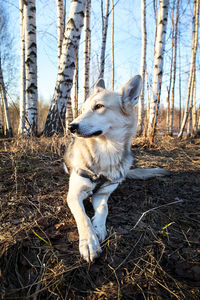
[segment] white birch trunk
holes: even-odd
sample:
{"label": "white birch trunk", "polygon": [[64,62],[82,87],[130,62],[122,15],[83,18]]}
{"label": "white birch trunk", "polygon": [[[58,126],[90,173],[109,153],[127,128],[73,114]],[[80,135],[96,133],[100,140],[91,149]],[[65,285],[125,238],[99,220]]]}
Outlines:
{"label": "white birch trunk", "polygon": [[59,65],[60,59],[62,51],[62,44],[64,35],[65,27],[65,13],[64,0],[57,0],[57,35],[58,53],[58,67]]}
{"label": "white birch trunk", "polygon": [[8,105],[6,91],[3,78],[3,74],[1,64],[1,56],[0,58],[0,88],[1,96],[3,104],[4,112],[5,116],[6,128],[6,136],[12,137],[12,130],[10,120],[8,108]]}
{"label": "white birch trunk", "polygon": [[79,60],[78,53],[77,51],[76,58],[75,66],[74,83],[74,112],[73,116],[74,118],[78,117],[78,97],[79,81]]}
{"label": "white birch trunk", "polygon": [[0,137],[3,137],[4,136],[4,132],[3,119],[3,110],[1,100],[0,102]]}
{"label": "white birch trunk", "polygon": [[103,24],[102,39],[101,53],[100,62],[100,71],[99,78],[104,78],[105,60],[106,42],[107,34],[108,24],[109,10],[109,6],[110,0],[106,0],[105,3],[105,12],[103,20]]}
{"label": "white birch trunk", "polygon": [[[159,109],[159,102],[158,105],[158,109],[157,109],[156,108],[157,100],[160,88],[162,83],[163,67],[164,56],[165,44],[165,39],[167,26],[168,10],[169,0],[160,0],[159,18],[157,34],[156,42],[156,46],[154,60],[154,64],[153,81],[151,98],[150,105],[150,111],[148,129],[148,130],[147,134],[149,138],[152,134],[153,132],[154,120],[155,117],[157,121],[157,117]],[[156,115],[156,109],[157,113]]]}
{"label": "white birch trunk", "polygon": [[137,135],[139,136],[143,133],[144,121],[144,100],[145,84],[145,80],[146,60],[146,54],[147,40],[146,21],[146,0],[142,0],[141,3],[141,10],[142,30],[142,55],[141,68],[142,82],[142,86],[141,93],[139,98],[138,107],[138,128]]}
{"label": "white birch trunk", "polygon": [[90,75],[90,58],[91,40],[90,23],[91,5],[91,0],[87,0],[86,10],[85,14],[84,23],[84,71],[83,90],[83,101],[85,101],[89,96]]}
{"label": "white birch trunk", "polygon": [[112,90],[114,90],[115,74],[115,62],[114,57],[115,59],[114,52],[114,0],[112,0]]}
{"label": "white birch trunk", "polygon": [[174,50],[173,65],[172,82],[171,94],[170,101],[170,110],[169,127],[169,132],[170,136],[173,136],[174,115],[174,94],[175,90],[176,72],[176,67],[177,49],[177,36],[178,30],[179,12],[179,0],[177,0],[176,7],[176,15],[174,33],[174,38],[173,36],[174,42]]}
{"label": "white birch trunk", "polygon": [[26,89],[25,122],[24,134],[29,136],[31,134],[37,135],[37,107],[38,103],[37,80],[37,60],[36,37],[36,13],[35,0],[25,0],[24,3],[24,20],[25,42],[25,67],[26,85]]}
{"label": "white birch trunk", "polygon": [[196,102],[196,77],[195,75],[194,82],[194,93],[193,100],[192,115],[192,134],[194,137],[197,133],[197,127],[198,129],[197,122],[197,117]]}
{"label": "white birch trunk", "polygon": [[189,105],[191,94],[192,81],[193,77],[193,73],[196,63],[196,55],[198,43],[198,36],[199,18],[199,0],[195,0],[194,3],[195,21],[195,32],[193,36],[194,37],[193,41],[194,41],[193,43],[191,59],[190,70],[188,82],[188,87],[187,92],[185,109],[180,131],[178,137],[181,138],[182,138],[187,120],[188,119],[189,109]]}
{"label": "white birch trunk", "polygon": [[189,109],[188,119],[187,130],[187,137],[190,137],[192,133],[192,112],[193,104],[194,90],[195,74],[195,68],[193,71],[192,81],[191,92],[190,98]]}
{"label": "white birch trunk", "polygon": [[20,108],[19,125],[18,132],[20,134],[24,134],[25,122],[25,89],[26,85],[25,68],[25,46],[24,27],[24,0],[19,0],[20,18],[20,100],[19,104]]}
{"label": "white birch trunk", "polygon": [[56,86],[52,102],[47,118],[44,131],[45,134],[50,136],[56,133],[63,133],[65,125],[65,119],[66,109],[72,86],[73,82],[73,78],[75,66],[76,54],[78,49],[81,32],[83,25],[84,14],[86,5],[86,0],[81,0],[77,1],[73,0],[71,2],[68,20],[63,40],[62,48],[62,52],[60,60],[60,65],[57,78]]}
{"label": "white birch trunk", "polygon": [[73,121],[73,112],[72,107],[71,96],[69,96],[67,107],[66,114],[66,129],[67,129],[69,124]]}

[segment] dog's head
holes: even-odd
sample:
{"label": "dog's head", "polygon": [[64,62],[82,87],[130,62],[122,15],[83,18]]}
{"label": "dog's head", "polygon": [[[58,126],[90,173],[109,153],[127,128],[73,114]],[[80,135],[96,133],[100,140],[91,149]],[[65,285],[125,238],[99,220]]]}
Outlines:
{"label": "dog's head", "polygon": [[85,138],[99,136],[103,135],[106,136],[110,136],[117,133],[117,130],[123,129],[125,125],[126,126],[131,125],[128,123],[132,122],[133,108],[137,103],[138,99],[141,89],[141,82],[142,84],[141,76],[137,75],[131,79],[123,86],[122,86],[118,92],[109,91],[105,89],[104,81],[101,78],[95,85],[93,94],[85,101],[83,105],[81,110],[81,114],[69,125],[69,130],[74,134]]}

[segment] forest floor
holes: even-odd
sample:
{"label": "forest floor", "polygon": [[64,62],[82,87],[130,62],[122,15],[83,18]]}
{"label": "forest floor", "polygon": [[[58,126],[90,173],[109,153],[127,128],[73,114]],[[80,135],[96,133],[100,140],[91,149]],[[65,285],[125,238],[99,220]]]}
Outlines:
{"label": "forest floor", "polygon": [[[150,179],[146,181],[136,180],[125,180],[111,196],[109,200],[109,213],[107,223],[108,236],[102,245],[103,253],[94,263],[88,264],[80,258],[78,247],[78,235],[75,222],[67,206],[62,202],[66,197],[68,189],[68,178],[62,168],[62,157],[65,146],[65,139],[53,138],[0,140],[0,299],[7,299],[117,299],[200,299],[200,139],[180,141],[175,138],[163,138],[158,141],[156,146],[150,148],[140,139],[134,140],[133,149],[135,156],[135,167],[163,167],[171,171],[170,176]],[[91,204],[89,199],[85,204],[89,215],[93,213]]]}

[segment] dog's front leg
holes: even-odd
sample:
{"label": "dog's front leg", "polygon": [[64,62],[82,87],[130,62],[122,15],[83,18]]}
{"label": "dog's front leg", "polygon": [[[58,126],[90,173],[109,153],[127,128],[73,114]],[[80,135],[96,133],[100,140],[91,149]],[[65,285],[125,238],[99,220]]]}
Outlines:
{"label": "dog's front leg", "polygon": [[114,183],[106,182],[106,183],[102,185],[98,191],[92,196],[92,202],[95,212],[94,216],[92,220],[93,227],[98,237],[100,242],[104,240],[107,234],[106,227],[106,220],[108,213],[108,207],[107,202],[110,195],[117,187],[119,183]]}
{"label": "dog's front leg", "polygon": [[75,172],[73,171],[70,177],[69,184],[69,191],[67,197],[67,202],[70,209],[74,217],[77,224],[79,235],[79,250],[82,257],[87,261],[93,261],[98,255],[102,251],[100,247],[99,241],[89,218],[86,214],[85,209],[83,204],[83,200],[87,198],[91,193],[95,185],[88,179],[80,176]]}

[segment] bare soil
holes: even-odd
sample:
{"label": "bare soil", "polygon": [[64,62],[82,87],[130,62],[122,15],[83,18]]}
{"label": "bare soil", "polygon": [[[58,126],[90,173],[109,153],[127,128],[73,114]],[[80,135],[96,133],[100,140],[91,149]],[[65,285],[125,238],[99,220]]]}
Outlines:
{"label": "bare soil", "polygon": [[[80,258],[78,248],[78,235],[75,222],[67,206],[63,202],[68,190],[68,178],[62,167],[62,157],[65,145],[65,139],[53,138],[1,140],[0,145],[0,262],[0,299],[7,299],[152,299],[200,299],[200,139],[180,141],[176,139],[164,137],[157,141],[157,145],[150,148],[146,145],[144,140],[138,139],[134,141],[133,148],[135,155],[135,167],[164,167],[172,172],[168,177],[154,178],[146,181],[134,180],[126,180],[112,195],[109,200],[109,214],[107,222],[108,237],[102,245],[103,253],[94,263],[88,264]],[[86,202],[86,208],[89,215],[93,214],[91,203],[89,198]]]}

